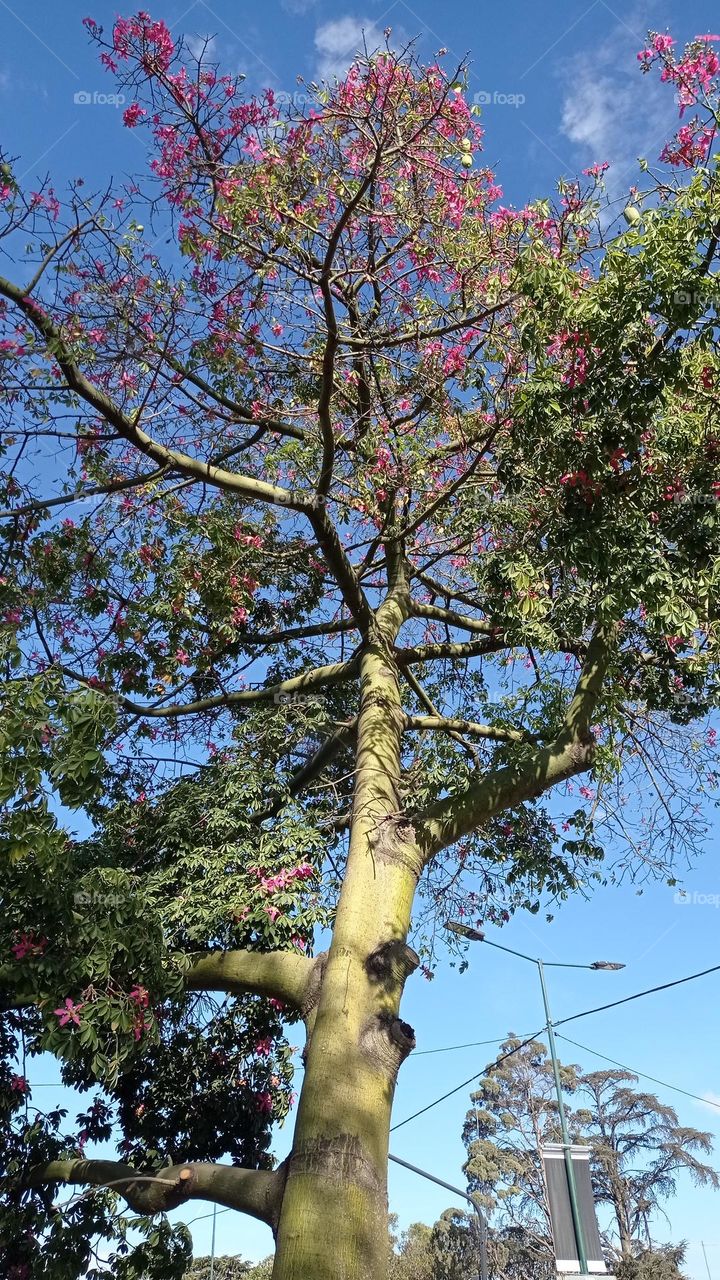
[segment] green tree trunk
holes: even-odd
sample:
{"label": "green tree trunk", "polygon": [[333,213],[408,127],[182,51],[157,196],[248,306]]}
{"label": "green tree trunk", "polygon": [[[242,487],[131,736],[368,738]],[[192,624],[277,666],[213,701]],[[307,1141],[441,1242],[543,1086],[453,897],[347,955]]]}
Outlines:
{"label": "green tree trunk", "polygon": [[308,1016],[309,1044],[293,1148],[287,1164],[287,1179],[280,1213],[273,1280],[383,1280],[388,1266],[386,1174],[391,1106],[398,1067],[414,1045],[413,1031],[397,1017],[405,980],[418,961],[406,943],[413,897],[420,870],[420,858],[411,827],[401,819],[399,794],[400,742],[403,723],[396,669],[380,639],[368,649],[362,663],[356,783],[348,863],[332,944],[323,973],[316,1010]]}

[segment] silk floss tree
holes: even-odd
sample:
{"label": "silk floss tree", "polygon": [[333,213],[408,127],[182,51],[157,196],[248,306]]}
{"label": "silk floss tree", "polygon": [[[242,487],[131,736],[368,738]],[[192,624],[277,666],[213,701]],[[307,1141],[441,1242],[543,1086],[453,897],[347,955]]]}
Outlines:
{"label": "silk floss tree", "polygon": [[[141,14],[87,30],[129,101],[123,120],[154,143],[148,178],[95,197],[77,178],[62,197],[49,185],[25,192],[3,158],[2,212],[6,269],[0,278],[3,441],[2,963],[5,1264],[16,1274],[85,1275],[97,1237],[113,1238],[116,1275],[181,1275],[188,1248],[162,1214],[193,1197],[256,1215],[276,1234],[274,1280],[380,1280],[387,1268],[386,1170],[393,1090],[415,1035],[400,1013],[404,985],[418,965],[431,977],[448,915],[495,922],[618,874],[665,876],[697,846],[714,777],[708,712],[717,702],[718,608],[717,252],[720,211],[713,147],[718,65],[711,40],[679,53],[661,36],[643,53],[643,69],[659,61],[693,112],[634,202],[642,218],[609,234],[601,163],[550,200],[511,210],[480,157],[481,131],[464,95],[463,76],[381,49],[300,110],[243,94],[237,81],[190,57],[162,23]],[[23,1059],[45,1049],[61,1059],[63,1080],[96,1093],[76,1132],[30,1108]],[[290,1156],[276,1169],[268,1153],[269,1125],[290,1108],[290,1052],[281,1024],[305,1023],[304,1068]],[[118,1159],[92,1158],[84,1146],[121,1131]]]}

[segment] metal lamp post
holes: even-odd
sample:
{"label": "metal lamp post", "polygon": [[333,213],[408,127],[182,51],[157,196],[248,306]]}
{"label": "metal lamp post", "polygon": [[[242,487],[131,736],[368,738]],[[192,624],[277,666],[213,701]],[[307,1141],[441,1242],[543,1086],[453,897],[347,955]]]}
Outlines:
{"label": "metal lamp post", "polygon": [[454,933],[474,941],[479,941],[536,965],[540,978],[545,1016],[545,1029],[547,1034],[554,1079],[569,1197],[581,1276],[588,1276],[588,1261],[576,1180],[572,1159],[572,1150],[563,1098],[559,1064],[545,978],[545,967],[577,968],[612,971],[624,968],[624,964],[607,961],[596,961],[589,964],[576,964],[560,962],[546,962],[489,940],[479,931],[455,921],[448,921],[445,926]]}

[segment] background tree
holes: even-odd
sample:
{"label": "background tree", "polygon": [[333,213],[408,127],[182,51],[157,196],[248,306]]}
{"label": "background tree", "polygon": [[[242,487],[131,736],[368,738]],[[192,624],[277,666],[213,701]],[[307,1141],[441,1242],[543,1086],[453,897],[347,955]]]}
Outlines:
{"label": "background tree", "polygon": [[[720,1188],[720,1178],[714,1168],[697,1157],[712,1152],[711,1134],[680,1125],[675,1111],[652,1095],[637,1090],[638,1077],[625,1070],[605,1070],[583,1074],[579,1067],[560,1064],[571,1140],[591,1146],[591,1174],[596,1204],[611,1206],[614,1226],[604,1236],[614,1272],[626,1262],[628,1280],[637,1264],[639,1275],[677,1271],[683,1260],[683,1247],[654,1245],[652,1220],[664,1212],[664,1202],[674,1195],[679,1172],[686,1171],[696,1185]],[[468,1152],[466,1167],[470,1189],[490,1214],[498,1274],[511,1274],[527,1265],[541,1276],[553,1269],[554,1257],[549,1205],[540,1150],[549,1142],[561,1141],[552,1071],[545,1046],[535,1041],[489,1072],[478,1091],[473,1092],[462,1135]],[[502,1046],[501,1053],[520,1043],[512,1037]]]}
{"label": "background tree", "polygon": [[[272,1259],[267,1259],[257,1264],[242,1261],[239,1257],[220,1256],[215,1258],[212,1262],[214,1280],[270,1280],[272,1268]],[[185,1280],[211,1280],[211,1257],[200,1257],[194,1260],[186,1274]]]}
{"label": "background tree", "polygon": [[[651,1219],[663,1211],[663,1202],[675,1194],[678,1174],[686,1171],[696,1185],[720,1189],[720,1175],[697,1157],[711,1153],[713,1142],[709,1133],[682,1126],[674,1108],[660,1102],[655,1095],[636,1091],[638,1077],[625,1070],[602,1070],[583,1075],[580,1082],[582,1091],[588,1100],[585,1135],[593,1150],[591,1167],[596,1202],[611,1206],[622,1255],[638,1255],[639,1248],[652,1246]],[[673,1265],[680,1266],[683,1258],[680,1252]]]}
{"label": "background tree", "polygon": [[[483,1077],[479,1088],[471,1094],[471,1105],[462,1131],[468,1157],[465,1167],[471,1191],[488,1216],[496,1232],[506,1236],[505,1249],[515,1257],[520,1250],[525,1261],[541,1269],[554,1260],[550,1212],[541,1151],[548,1143],[561,1141],[561,1136],[553,1070],[546,1046],[537,1040],[519,1049],[520,1039],[511,1035],[501,1046],[497,1057],[518,1049]],[[578,1067],[559,1065],[563,1088],[571,1097],[578,1088]],[[566,1107],[572,1141],[579,1137],[577,1122],[568,1102]]]}
{"label": "background tree", "polygon": [[434,1262],[431,1244],[433,1231],[431,1227],[423,1223],[412,1223],[405,1231],[397,1232],[397,1215],[390,1215],[390,1253],[389,1280],[434,1280]]}
{"label": "background tree", "polygon": [[[8,273],[0,277],[4,491],[2,560],[2,980],[4,995],[5,1267],[71,1280],[87,1267],[93,1234],[125,1232],[118,1194],[148,1227],[140,1256],[121,1235],[113,1265],[120,1277],[181,1275],[188,1243],[156,1216],[194,1196],[258,1215],[277,1233],[273,1280],[378,1280],[386,1270],[386,1165],[393,1084],[415,1036],[399,1014],[404,983],[419,963],[434,966],[436,914],[498,920],[628,864],[662,875],[698,842],[714,738],[696,724],[717,701],[720,522],[717,498],[718,258],[720,207],[712,148],[718,66],[711,44],[697,40],[681,56],[660,36],[645,53],[695,106],[619,237],[604,234],[602,166],[519,212],[496,206],[501,190],[478,160],[481,134],[463,95],[464,72],[419,66],[386,50],[358,62],[304,114],[278,110],[272,94],[245,99],[238,82],[187,56],[164,25],[143,13],[88,32],[126,94],[125,126],[147,128],[155,145],[150,177],[96,199],[75,181],[61,200],[48,183],[26,193],[4,155],[0,195]],[[46,1049],[64,1061],[66,1078],[97,1093],[76,1134],[29,1111],[22,1057]],[[267,1119],[290,1105],[278,1013],[306,1023],[305,1069],[291,1155],[280,1170],[268,1168]],[[83,1141],[107,1138],[121,1119],[121,1160],[82,1159]],[[50,1210],[58,1183],[87,1189],[60,1212]],[[313,955],[314,929],[332,924],[328,955]],[[60,824],[57,797],[76,815]]]}
{"label": "background tree", "polygon": [[640,1250],[631,1255],[626,1254],[618,1259],[614,1264],[617,1280],[687,1280],[680,1268],[684,1265],[686,1246],[683,1244],[675,1246],[670,1245]]}

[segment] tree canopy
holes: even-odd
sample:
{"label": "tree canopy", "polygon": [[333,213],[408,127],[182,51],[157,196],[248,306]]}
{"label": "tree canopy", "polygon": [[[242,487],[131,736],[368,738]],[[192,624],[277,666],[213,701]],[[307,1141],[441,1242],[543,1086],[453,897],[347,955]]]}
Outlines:
{"label": "tree canopy", "polygon": [[[154,149],[148,172],[108,192],[89,192],[80,177],[24,190],[12,155],[1,155],[0,228],[7,267],[0,276],[1,449],[0,656],[2,1093],[5,1257],[16,1273],[74,1280],[91,1261],[91,1239],[128,1232],[119,1194],[149,1233],[141,1252],[120,1240],[116,1275],[180,1276],[188,1242],[158,1214],[194,1196],[255,1214],[277,1232],[273,1280],[379,1280],[385,1271],[386,1144],[394,1082],[415,1035],[399,1014],[404,982],[419,964],[431,976],[448,914],[493,922],[621,874],[672,876],[699,841],[715,776],[715,733],[705,719],[718,700],[719,491],[717,269],[720,205],[714,144],[719,63],[711,41],[695,40],[682,52],[660,35],[641,54],[643,71],[657,64],[694,114],[633,192],[624,230],[610,224],[601,163],[527,208],[510,209],[481,155],[482,130],[465,94],[466,70],[378,49],[299,111],[194,58],[163,22],[139,12],[105,30],[84,19],[104,66],[131,98],[123,124],[145,132]],[[64,1079],[96,1094],[74,1133],[29,1108],[23,1059],[45,1050],[61,1059]],[[273,1170],[268,1126],[290,1108],[290,1049],[280,1019],[306,1023],[305,1070],[291,1156]],[[82,1158],[85,1143],[109,1139],[121,1125],[119,1161]],[[87,1187],[53,1210],[57,1184]],[[327,953],[315,954],[322,927],[333,933]]]}

